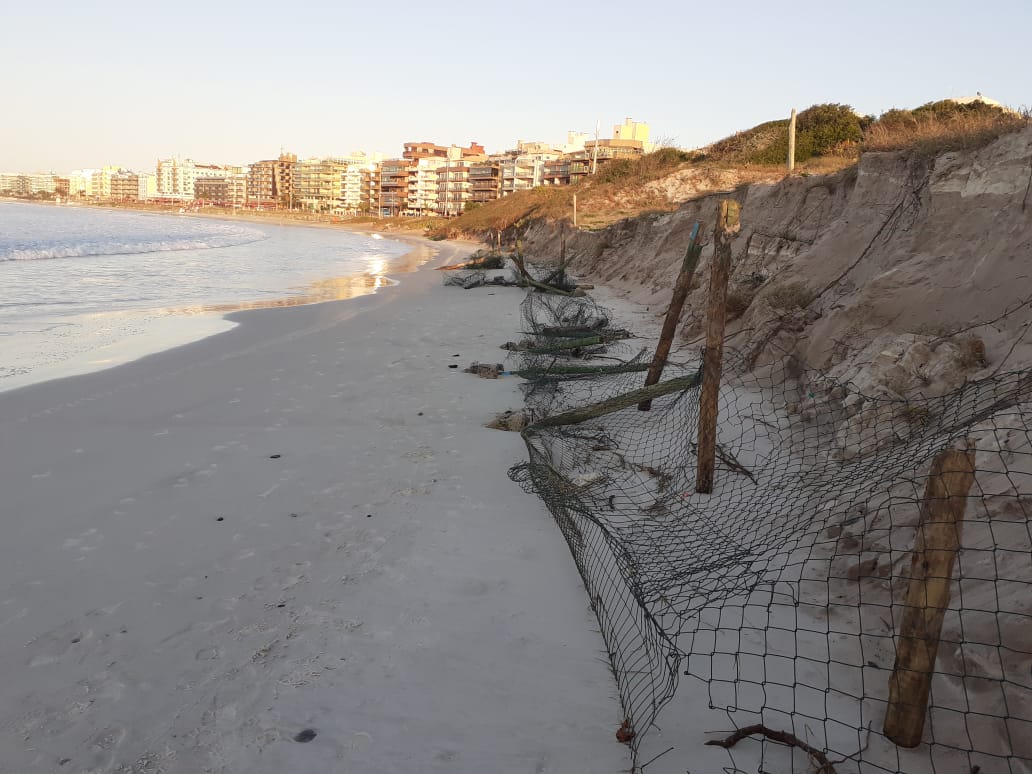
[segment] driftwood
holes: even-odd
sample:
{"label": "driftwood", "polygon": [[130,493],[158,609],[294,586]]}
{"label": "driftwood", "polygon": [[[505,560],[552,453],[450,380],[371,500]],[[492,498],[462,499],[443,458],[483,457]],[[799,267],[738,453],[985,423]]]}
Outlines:
{"label": "driftwood", "polygon": [[702,377],[702,370],[693,374],[676,378],[648,387],[638,389],[609,399],[605,401],[544,418],[532,425],[531,429],[569,425],[600,417],[637,404],[642,400],[653,399],[672,393],[682,391],[700,385]]}
{"label": "driftwood", "polygon": [[544,327],[534,333],[537,335],[547,337],[572,337],[593,335],[600,329],[605,327],[608,323],[607,318],[600,318],[595,324],[590,326],[586,325],[576,326],[556,326]]}
{"label": "driftwood", "polygon": [[757,724],[744,727],[722,740],[709,740],[705,744],[711,746],[718,746],[729,749],[736,745],[739,741],[755,734],[760,734],[774,741],[803,750],[819,765],[814,774],[836,774],[833,764],[824,753],[805,742],[789,732],[771,730],[761,724]]}
{"label": "driftwood", "polygon": [[520,242],[517,240],[516,250],[513,259],[521,278],[521,283],[534,288],[543,292],[547,292],[565,296],[573,295],[573,292],[560,289],[539,281],[533,278],[528,271],[522,254]]}
{"label": "driftwood", "polygon": [[469,260],[464,262],[437,267],[436,270],[440,271],[470,269],[500,269],[504,268],[505,255],[494,253],[481,254],[477,253]]}
{"label": "driftwood", "polygon": [[724,450],[718,443],[715,448],[716,456],[731,470],[747,477],[755,483],[756,480],[753,474],[746,468],[730,453]]}
{"label": "driftwood", "polygon": [[549,379],[560,380],[566,378],[574,378],[579,376],[616,374],[645,371],[649,366],[644,363],[629,363],[625,364],[600,366],[553,366],[546,369],[526,369],[510,372],[517,376],[528,379]]}
{"label": "driftwood", "polygon": [[567,291],[538,281],[534,279],[527,274],[523,276],[522,283],[542,292],[552,293],[558,295],[569,296],[574,295],[574,291]]}
{"label": "driftwood", "polygon": [[560,350],[572,350],[588,346],[594,346],[604,344],[606,340],[604,337],[596,335],[565,340],[559,340],[551,343],[546,346],[531,347],[525,350],[530,354],[548,354]]}

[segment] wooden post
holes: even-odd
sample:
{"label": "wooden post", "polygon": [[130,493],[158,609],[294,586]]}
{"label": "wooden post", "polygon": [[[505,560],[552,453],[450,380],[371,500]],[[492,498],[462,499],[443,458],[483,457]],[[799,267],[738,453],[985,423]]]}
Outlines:
{"label": "wooden post", "polygon": [[575,192],[573,195],[573,225],[575,229],[577,226],[577,195]]}
{"label": "wooden post", "polygon": [[[701,252],[701,246],[698,246],[697,241],[700,225],[697,221],[692,228],[689,242],[683,258],[681,269],[676,281],[656,351],[645,381],[646,387],[657,383],[660,379],[668,357],[680,317]],[[638,405],[639,411],[649,411],[651,407],[651,400],[645,400]]]}
{"label": "wooden post", "polygon": [[696,492],[707,493],[712,491],[716,449],[716,431],[724,331],[726,319],[726,293],[731,264],[732,240],[740,229],[740,205],[733,200],[722,200],[719,204],[718,215],[714,233],[714,254],[712,258],[708,305],[707,337],[703,360],[703,371],[698,432]]}
{"label": "wooden post", "polygon": [[914,543],[907,594],[900,629],[893,672],[889,680],[889,700],[883,729],[886,736],[901,747],[911,748],[921,744],[932,677],[934,672],[943,620],[949,602],[952,571],[959,545],[966,500],[974,479],[974,452],[948,449],[938,455],[932,465],[927,481]]}
{"label": "wooden post", "polygon": [[[555,282],[560,285],[565,285],[566,280],[565,276],[566,262],[566,237],[565,220],[560,223],[560,248],[559,263],[557,271],[557,276]],[[554,284],[550,282],[549,284]]]}
{"label": "wooden post", "polygon": [[795,159],[796,122],[796,110],[793,108],[790,115],[788,143],[788,155],[787,162],[788,172],[794,171]]}

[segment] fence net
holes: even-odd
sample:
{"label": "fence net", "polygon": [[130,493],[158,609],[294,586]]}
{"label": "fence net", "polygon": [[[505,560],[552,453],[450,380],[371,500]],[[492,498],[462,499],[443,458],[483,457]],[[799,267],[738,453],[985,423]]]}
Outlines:
{"label": "fence net", "polygon": [[[764,367],[755,367],[753,353],[734,349],[732,340],[725,352],[720,396],[715,484],[711,494],[695,493],[699,392],[696,387],[656,398],[647,412],[633,406],[572,424],[550,427],[533,424],[523,432],[530,459],[509,471],[513,479],[544,499],[570,546],[600,624],[625,715],[623,738],[636,750],[684,673],[707,682],[711,706],[726,709],[736,727],[757,724],[794,735],[833,760],[835,772],[1031,772],[1032,756],[1032,371],[997,374],[938,397],[906,401],[862,392],[787,355]],[[959,541],[921,744],[909,750],[885,737],[883,725],[911,575],[911,559],[932,461],[947,447],[972,450],[975,472],[958,529]],[[525,382],[528,410],[534,422],[641,388],[647,357],[610,334],[612,315],[591,300],[529,293],[522,306],[527,341],[511,355]],[[663,380],[697,372],[699,363],[668,364]],[[793,771],[811,771],[809,756],[797,749],[788,753]],[[589,335],[602,340],[590,347],[562,346]]]}

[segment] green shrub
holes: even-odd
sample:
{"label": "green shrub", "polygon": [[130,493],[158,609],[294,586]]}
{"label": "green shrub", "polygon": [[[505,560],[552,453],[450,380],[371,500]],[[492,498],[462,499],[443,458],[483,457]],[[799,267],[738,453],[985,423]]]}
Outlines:
{"label": "green shrub", "polygon": [[[867,119],[858,115],[847,105],[830,103],[811,106],[797,115],[795,155],[795,162],[803,162],[815,156],[829,155],[845,145],[860,142],[863,137],[863,125]],[[747,133],[759,146],[748,152],[749,141],[743,143],[743,148],[747,153],[747,161],[752,163],[776,165],[785,163],[788,155],[788,120],[764,123]]]}

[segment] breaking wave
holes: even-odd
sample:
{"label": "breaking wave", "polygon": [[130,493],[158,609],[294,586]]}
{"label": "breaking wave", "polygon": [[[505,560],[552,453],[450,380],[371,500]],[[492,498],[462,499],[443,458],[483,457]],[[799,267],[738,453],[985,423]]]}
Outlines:
{"label": "breaking wave", "polygon": [[88,240],[63,243],[7,245],[6,249],[0,247],[0,262],[46,260],[79,257],[152,253],[215,249],[243,245],[266,239],[268,235],[256,229],[235,227],[222,233],[211,233],[149,239],[110,239]]}

